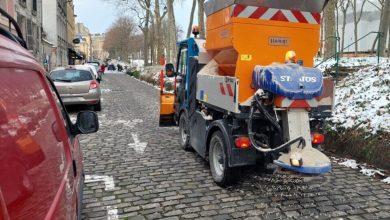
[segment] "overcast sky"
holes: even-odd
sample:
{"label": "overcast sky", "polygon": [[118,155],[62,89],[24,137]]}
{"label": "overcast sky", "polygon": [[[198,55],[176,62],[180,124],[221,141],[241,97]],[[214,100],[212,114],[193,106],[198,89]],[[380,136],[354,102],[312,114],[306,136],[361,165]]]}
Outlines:
{"label": "overcast sky", "polygon": [[[119,9],[116,9],[115,5],[107,3],[107,0],[74,0],[76,18],[76,22],[81,22],[85,24],[89,29],[91,33],[104,33],[113,22],[119,15]],[[186,33],[189,21],[189,16],[192,4],[192,0],[184,0],[178,1],[176,0],[175,9],[175,13],[177,25],[180,25]]]}

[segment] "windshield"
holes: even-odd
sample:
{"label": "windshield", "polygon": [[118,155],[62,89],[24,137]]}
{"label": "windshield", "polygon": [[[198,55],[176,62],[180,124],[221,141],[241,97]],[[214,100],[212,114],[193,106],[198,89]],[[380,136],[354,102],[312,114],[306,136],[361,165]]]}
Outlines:
{"label": "windshield", "polygon": [[53,81],[72,82],[89,81],[93,80],[92,74],[88,71],[84,70],[56,70],[51,73],[50,76]]}

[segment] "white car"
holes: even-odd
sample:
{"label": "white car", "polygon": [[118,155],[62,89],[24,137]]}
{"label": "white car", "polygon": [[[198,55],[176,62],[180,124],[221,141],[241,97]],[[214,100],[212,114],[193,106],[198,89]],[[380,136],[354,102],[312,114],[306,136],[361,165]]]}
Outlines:
{"label": "white car", "polygon": [[101,77],[98,73],[94,65],[90,64],[86,63],[88,64],[84,64],[84,66],[86,66],[92,71],[95,76],[95,77],[100,84],[101,78]]}

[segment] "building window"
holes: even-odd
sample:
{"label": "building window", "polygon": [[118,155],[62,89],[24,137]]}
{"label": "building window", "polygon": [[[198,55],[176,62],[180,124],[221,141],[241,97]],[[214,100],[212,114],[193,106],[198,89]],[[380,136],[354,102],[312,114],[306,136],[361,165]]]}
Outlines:
{"label": "building window", "polygon": [[36,12],[37,12],[37,0],[32,0],[32,10]]}
{"label": "building window", "polygon": [[20,5],[24,6],[25,8],[27,5],[26,0],[19,0]]}

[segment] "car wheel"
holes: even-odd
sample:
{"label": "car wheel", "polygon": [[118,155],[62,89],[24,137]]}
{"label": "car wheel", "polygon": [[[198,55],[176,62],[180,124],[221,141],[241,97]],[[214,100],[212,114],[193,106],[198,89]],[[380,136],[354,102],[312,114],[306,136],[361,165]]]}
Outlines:
{"label": "car wheel", "polygon": [[101,106],[101,101],[99,101],[98,104],[97,103],[94,107],[94,111],[101,111],[102,107]]}
{"label": "car wheel", "polygon": [[180,136],[179,141],[181,148],[185,150],[190,150],[191,148],[189,142],[189,137],[190,139],[189,133],[189,129],[187,117],[186,118],[186,113],[182,113],[180,116],[179,123],[179,132]]}
{"label": "car wheel", "polygon": [[209,156],[209,160],[211,172],[213,178],[217,185],[222,186],[226,186],[231,184],[235,182],[237,178],[235,171],[235,169],[228,166],[228,156],[225,141],[223,136],[220,131],[216,131],[212,136],[210,141]]}

